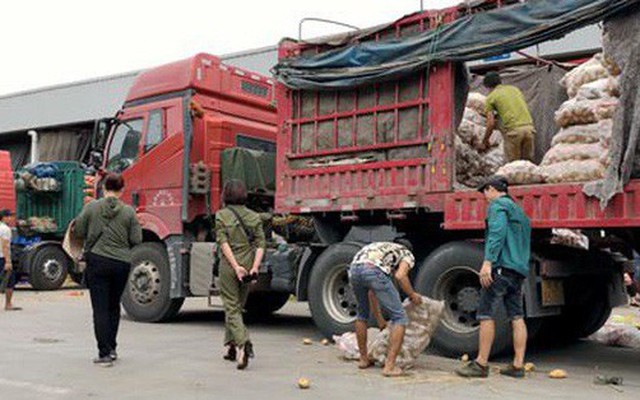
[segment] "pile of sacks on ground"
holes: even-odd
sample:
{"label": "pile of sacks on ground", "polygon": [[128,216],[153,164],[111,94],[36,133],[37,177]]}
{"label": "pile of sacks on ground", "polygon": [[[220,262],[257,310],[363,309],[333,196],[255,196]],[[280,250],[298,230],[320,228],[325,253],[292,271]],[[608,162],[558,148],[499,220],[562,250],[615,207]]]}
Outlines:
{"label": "pile of sacks on ground", "polygon": [[[407,300],[403,303],[409,322],[406,328],[405,337],[396,362],[400,367],[405,368],[412,367],[417,358],[428,346],[441,318],[444,308],[444,302],[435,300],[422,296],[423,303],[416,306]],[[369,328],[367,337],[368,345],[368,351],[370,359],[379,364],[384,364],[386,357],[389,342],[390,328],[388,327],[381,331],[376,328]],[[346,360],[359,360],[359,352],[355,332],[348,332],[340,336],[332,337]]]}
{"label": "pile of sacks on ground", "polygon": [[455,138],[456,158],[456,174],[457,182],[468,187],[477,187],[486,177],[495,173],[500,166],[504,164],[504,155],[502,147],[502,137],[499,131],[494,131],[490,139],[490,148],[485,150],[482,146],[486,127],[485,108],[486,97],[479,93],[471,92],[468,96],[466,107]]}
{"label": "pile of sacks on ground", "polygon": [[593,58],[566,74],[559,83],[567,89],[569,100],[562,104],[555,114],[555,120],[560,130],[552,139],[551,147],[544,157],[539,166],[527,161],[517,161],[503,166],[497,173],[506,177],[511,184],[560,183],[583,182],[601,179],[610,161],[608,148],[610,144],[613,123],[612,118],[619,101],[619,89],[618,76],[621,71],[610,62],[606,61],[602,54],[597,54]]}

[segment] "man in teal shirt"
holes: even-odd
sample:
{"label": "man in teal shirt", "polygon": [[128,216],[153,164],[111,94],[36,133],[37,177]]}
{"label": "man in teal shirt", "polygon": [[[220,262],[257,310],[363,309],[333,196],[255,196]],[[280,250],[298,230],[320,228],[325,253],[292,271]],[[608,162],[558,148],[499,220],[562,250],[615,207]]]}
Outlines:
{"label": "man in teal shirt", "polygon": [[476,360],[470,362],[458,370],[458,374],[465,377],[487,377],[489,373],[488,360],[495,335],[495,318],[500,302],[505,305],[507,316],[511,321],[513,330],[514,356],[513,364],[501,369],[500,374],[518,378],[524,377],[524,360],[527,338],[527,330],[524,320],[522,285],[529,273],[530,245],[531,227],[527,216],[508,194],[508,183],[504,177],[494,176],[487,179],[479,189],[489,203],[486,222],[484,262],[480,271],[481,294],[476,318],[480,321],[479,351]]}

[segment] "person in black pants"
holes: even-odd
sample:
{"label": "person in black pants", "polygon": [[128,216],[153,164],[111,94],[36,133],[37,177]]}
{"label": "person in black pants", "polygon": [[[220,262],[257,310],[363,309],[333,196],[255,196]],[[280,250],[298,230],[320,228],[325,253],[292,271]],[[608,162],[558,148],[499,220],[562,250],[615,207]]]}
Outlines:
{"label": "person in black pants", "polygon": [[118,174],[109,174],[104,180],[105,197],[87,204],[76,220],[74,232],[75,236],[85,240],[85,248],[87,267],[85,272],[86,282],[90,292],[93,313],[94,331],[98,346],[99,354],[94,363],[101,366],[111,366],[117,358],[117,338],[120,316],[120,300],[127,283],[131,260],[131,248],[142,241],[142,232],[134,210],[119,200],[124,186],[124,179]]}

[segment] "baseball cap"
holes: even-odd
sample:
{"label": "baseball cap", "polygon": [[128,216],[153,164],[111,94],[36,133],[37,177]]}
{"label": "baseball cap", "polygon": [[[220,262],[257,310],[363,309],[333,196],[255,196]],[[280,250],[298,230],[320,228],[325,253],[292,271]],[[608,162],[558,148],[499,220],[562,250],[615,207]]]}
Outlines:
{"label": "baseball cap", "polygon": [[503,176],[498,175],[494,175],[487,178],[477,189],[479,192],[483,192],[489,186],[494,188],[500,192],[506,193],[508,189],[508,183],[507,179]]}
{"label": "baseball cap", "polygon": [[4,209],[0,210],[0,217],[7,217],[13,215],[13,212],[11,210],[7,209]]}

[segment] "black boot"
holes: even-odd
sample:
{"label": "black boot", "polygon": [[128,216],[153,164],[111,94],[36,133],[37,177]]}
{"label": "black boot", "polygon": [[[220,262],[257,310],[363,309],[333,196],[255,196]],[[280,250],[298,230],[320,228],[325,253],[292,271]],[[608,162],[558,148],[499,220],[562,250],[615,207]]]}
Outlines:
{"label": "black boot", "polygon": [[235,344],[232,343],[228,345],[228,349],[226,354],[223,357],[224,360],[232,361],[236,361],[237,355],[237,350]]}

